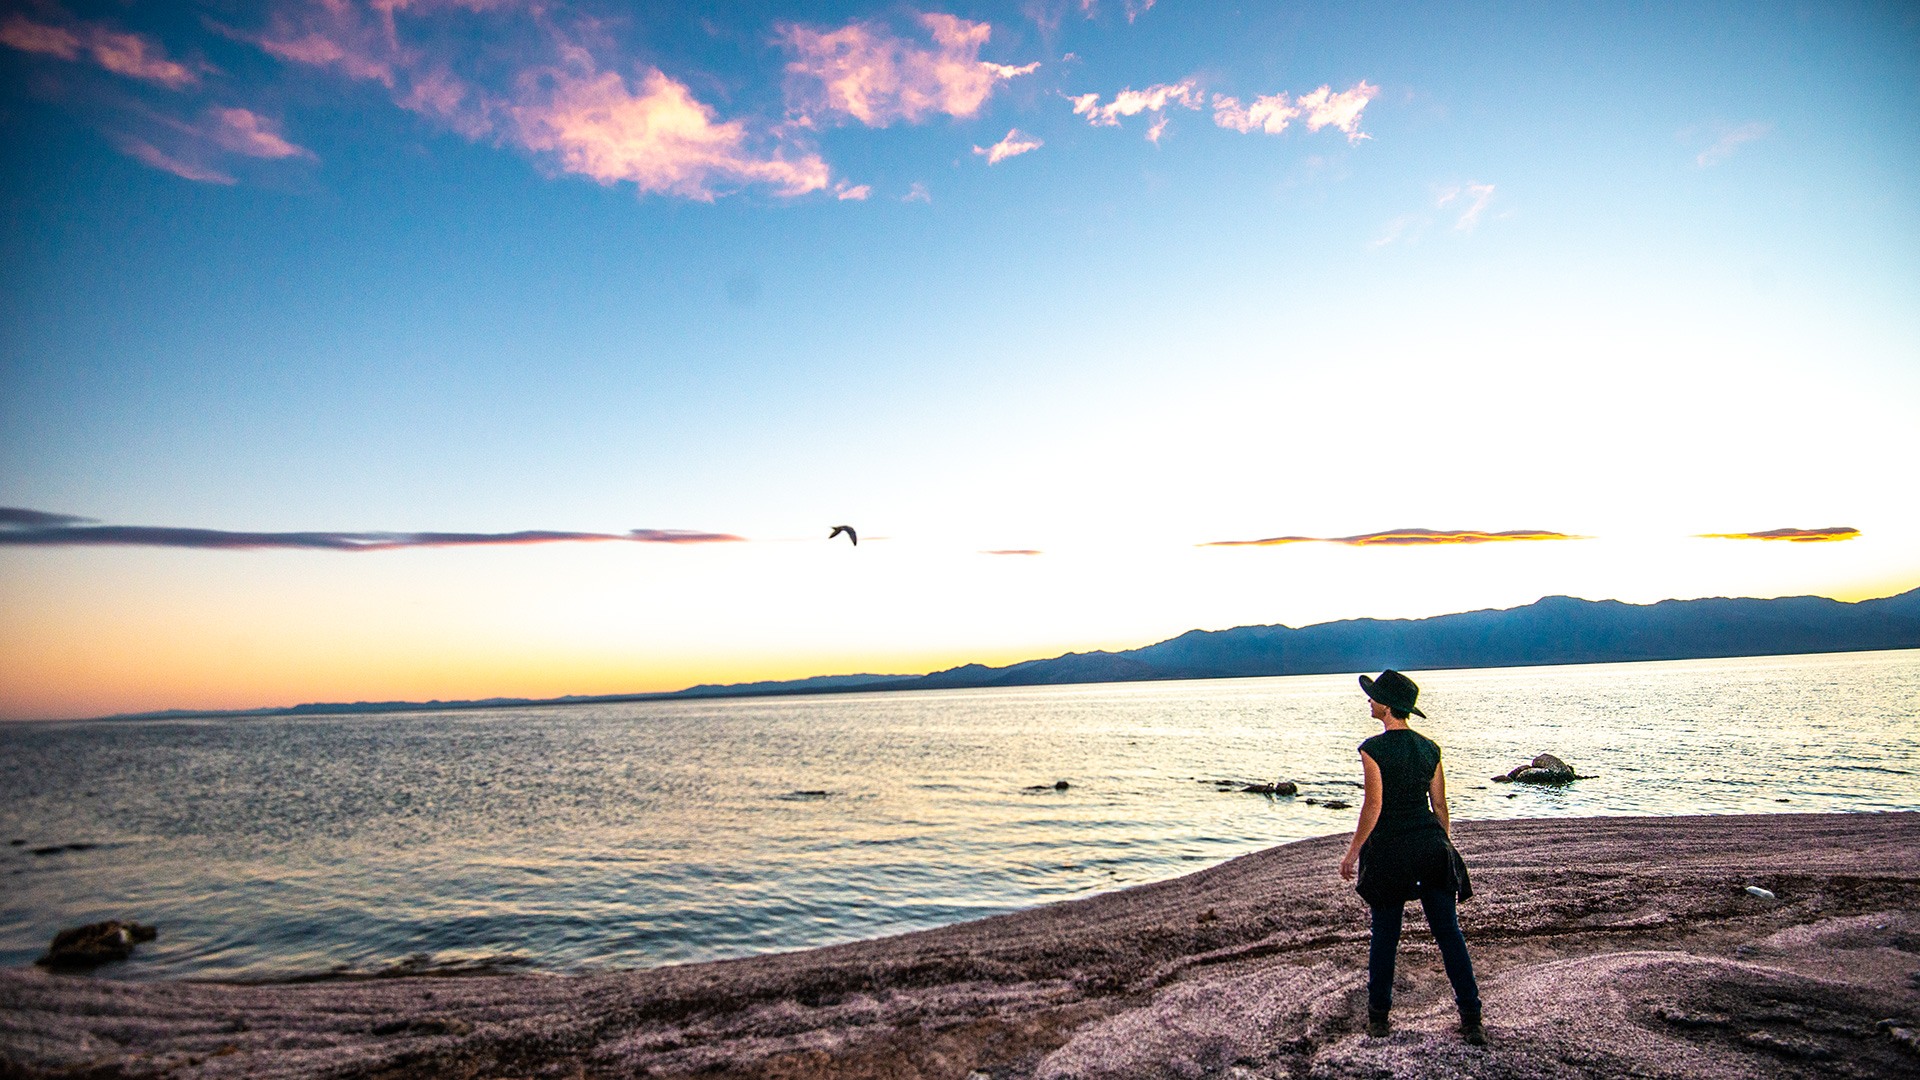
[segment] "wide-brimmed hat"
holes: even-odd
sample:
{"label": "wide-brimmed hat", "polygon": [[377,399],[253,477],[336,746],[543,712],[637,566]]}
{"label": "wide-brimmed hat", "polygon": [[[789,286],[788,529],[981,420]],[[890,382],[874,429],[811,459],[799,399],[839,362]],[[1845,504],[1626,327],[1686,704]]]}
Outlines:
{"label": "wide-brimmed hat", "polygon": [[1363,675],[1359,677],[1359,683],[1366,694],[1372,699],[1394,710],[1426,718],[1425,714],[1414,706],[1420,689],[1409,677],[1388,668],[1376,679]]}

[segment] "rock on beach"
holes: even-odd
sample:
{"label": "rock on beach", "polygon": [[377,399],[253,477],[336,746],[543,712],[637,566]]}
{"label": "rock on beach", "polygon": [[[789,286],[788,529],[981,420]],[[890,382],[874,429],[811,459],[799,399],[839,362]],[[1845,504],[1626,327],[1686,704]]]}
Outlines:
{"label": "rock on beach", "polygon": [[[1472,868],[1477,895],[1460,909],[1484,996],[1490,1046],[1464,1046],[1437,953],[1414,917],[1403,940],[1392,1036],[1365,1036],[1366,908],[1337,874],[1345,832],[1249,854],[1188,876],[945,928],[807,951],[591,976],[512,975],[267,985],[119,981],[0,969],[0,1077],[456,1077],[955,1078],[1101,1080],[1224,1077],[1670,1078],[1920,1076],[1920,814],[1900,813],[1455,822],[1455,842]],[[1762,882],[1779,900],[1760,904],[1733,883]]]}

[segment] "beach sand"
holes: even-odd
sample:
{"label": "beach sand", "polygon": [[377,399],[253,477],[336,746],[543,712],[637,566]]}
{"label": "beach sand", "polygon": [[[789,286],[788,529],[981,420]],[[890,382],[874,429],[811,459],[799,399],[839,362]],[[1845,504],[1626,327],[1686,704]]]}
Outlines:
{"label": "beach sand", "polygon": [[626,1076],[935,1078],[1368,1077],[1920,1077],[1920,814],[1852,814],[1459,822],[1455,840],[1473,869],[1477,895],[1460,910],[1481,982],[1491,1045],[1474,1049],[1458,1040],[1449,988],[1415,905],[1403,940],[1392,1035],[1365,1036],[1366,909],[1335,871],[1347,837],[1331,836],[1268,849],[1174,880],[925,932],[799,952],[609,975],[410,978],[259,986],[119,982],[14,969],[0,974],[0,1073],[11,1076],[348,1077]]}

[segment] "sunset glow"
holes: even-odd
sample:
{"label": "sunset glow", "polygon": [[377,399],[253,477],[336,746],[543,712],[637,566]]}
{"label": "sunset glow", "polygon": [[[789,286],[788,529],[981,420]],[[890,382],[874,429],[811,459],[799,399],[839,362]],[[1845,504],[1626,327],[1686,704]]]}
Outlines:
{"label": "sunset glow", "polygon": [[333,701],[618,693],[839,673],[907,673],[1149,644],[1195,628],[1435,615],[1572,595],[1637,603],[1715,595],[1867,598],[1920,586],[1920,511],[1907,499],[1920,375],[1920,194],[1920,62],[1900,12],[1713,4],[1634,12],[1272,5],[1018,3],[753,7],[276,0],[259,5],[47,2],[0,17],[9,283],[0,306],[0,719]]}

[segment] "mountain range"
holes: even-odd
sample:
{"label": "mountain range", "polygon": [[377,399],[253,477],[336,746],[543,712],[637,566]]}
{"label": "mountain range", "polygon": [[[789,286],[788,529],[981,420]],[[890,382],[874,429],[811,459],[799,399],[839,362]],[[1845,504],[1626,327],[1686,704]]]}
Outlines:
{"label": "mountain range", "polygon": [[1258,624],[1217,631],[1194,630],[1139,649],[1065,654],[998,667],[970,664],[922,675],[833,675],[794,680],[699,685],[670,693],[595,695],[540,699],[498,698],[464,701],[319,703],[288,707],[212,713],[177,710],[115,719],[218,715],[272,716],[874,691],[970,688],[1361,672],[1595,663],[1920,648],[1920,588],[1894,596],[1849,603],[1816,596],[1671,600],[1645,605],[1551,596],[1527,605],[1405,620],[1354,619],[1297,627]]}

